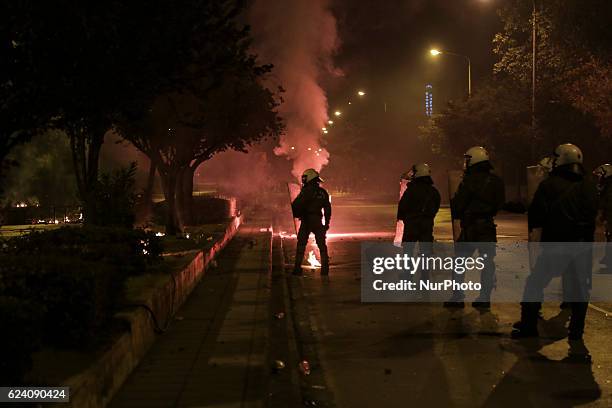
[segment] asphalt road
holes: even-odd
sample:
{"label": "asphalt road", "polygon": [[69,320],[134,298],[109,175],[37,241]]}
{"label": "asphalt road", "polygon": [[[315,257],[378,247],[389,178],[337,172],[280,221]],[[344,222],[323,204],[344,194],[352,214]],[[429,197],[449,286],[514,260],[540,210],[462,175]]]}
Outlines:
{"label": "asphalt road", "polygon": [[[584,349],[572,351],[591,353],[592,363],[581,358],[568,359],[569,346],[565,337],[568,314],[560,313],[557,304],[545,304],[540,339],[518,342],[510,338],[511,326],[519,317],[519,306],[515,304],[494,304],[490,312],[482,313],[468,306],[463,310],[449,311],[436,304],[366,304],[360,300],[360,245],[363,240],[391,240],[395,229],[395,204],[362,199],[334,198],[334,214],[328,240],[331,259],[330,277],[322,279],[317,270],[307,270],[303,278],[290,278],[302,294],[293,299],[295,309],[303,310],[301,326],[308,327],[307,349],[315,361],[312,373],[318,377],[317,384],[309,383],[305,386],[327,390],[318,406],[359,407],[439,406],[444,407],[535,407],[612,406],[612,356],[609,345],[612,338],[612,321],[605,313],[606,305],[589,309]],[[525,216],[502,214],[497,219],[499,241],[526,240]],[[435,236],[439,241],[451,240],[449,209],[442,209],[436,219]],[[287,265],[292,263],[295,239],[285,235],[284,244]],[[293,233],[289,215],[277,219],[285,234]]]}

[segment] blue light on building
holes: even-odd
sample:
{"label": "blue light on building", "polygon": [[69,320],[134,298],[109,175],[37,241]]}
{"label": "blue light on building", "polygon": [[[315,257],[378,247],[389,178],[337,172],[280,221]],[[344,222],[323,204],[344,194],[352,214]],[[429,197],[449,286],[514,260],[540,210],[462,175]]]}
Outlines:
{"label": "blue light on building", "polygon": [[425,99],[425,113],[428,117],[432,116],[433,112],[433,88],[431,84],[427,84],[426,86]]}

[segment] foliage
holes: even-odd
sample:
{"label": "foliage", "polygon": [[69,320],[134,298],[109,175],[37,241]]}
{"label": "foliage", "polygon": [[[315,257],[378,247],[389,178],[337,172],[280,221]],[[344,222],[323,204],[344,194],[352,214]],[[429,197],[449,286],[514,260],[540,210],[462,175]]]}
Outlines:
{"label": "foliage", "polygon": [[153,233],[142,230],[133,230],[122,228],[108,228],[88,226],[82,228],[72,227],[63,227],[55,230],[39,231],[34,231],[29,234],[4,242],[4,248],[1,252],[27,256],[26,255],[51,253],[57,256],[66,256],[93,262],[112,264],[122,275],[129,276],[146,272],[147,267],[159,261],[162,251],[161,242]]}
{"label": "foliage", "polygon": [[43,207],[74,205],[77,201],[70,151],[66,136],[60,132],[49,131],[45,133],[35,136],[32,142],[18,147],[13,150],[9,157],[14,159],[17,165],[9,170],[4,192],[4,198],[7,203],[25,202],[31,204],[37,204]]}
{"label": "foliage", "polygon": [[116,170],[112,172],[102,174],[99,179],[94,191],[94,195],[95,199],[92,206],[93,216],[97,221],[98,225],[105,226],[115,226],[129,228],[133,226],[135,218],[135,206],[136,200],[135,187],[136,163],[132,163],[129,167]]}
{"label": "foliage", "polygon": [[40,326],[44,343],[53,346],[79,348],[89,344],[109,322],[121,297],[123,283],[125,278],[120,275],[120,271],[109,264],[95,262],[91,260],[83,260],[50,254],[52,255],[4,256],[0,262],[2,268],[3,294],[34,303],[43,314]]}
{"label": "foliage", "polygon": [[196,78],[179,92],[166,94],[158,98],[149,110],[140,118],[126,118],[120,129],[122,135],[148,156],[156,164],[163,183],[169,210],[167,222],[167,232],[172,234],[175,229],[179,229],[191,200],[193,174],[198,166],[218,153],[230,149],[246,152],[248,146],[268,137],[277,137],[283,131],[283,125],[276,111],[278,104],[275,94],[260,83],[272,67],[257,65],[255,57],[247,54],[247,38],[244,34],[239,40],[238,54],[232,57],[221,76]]}
{"label": "foliage", "polygon": [[422,127],[420,137],[432,146],[432,152],[446,158],[456,159],[459,165],[463,154],[471,145],[482,145],[487,147],[491,154],[496,155],[497,160],[525,164],[529,162],[530,149],[526,148],[533,135],[529,126],[530,111],[527,92],[515,86],[510,82],[497,81],[485,84],[478,88],[470,99],[464,101],[450,103],[441,114],[433,117],[426,125]]}
{"label": "foliage", "polygon": [[[64,130],[69,136],[78,188],[86,219],[95,224],[95,186],[98,181],[99,154],[106,132],[116,127],[120,120],[140,120],[148,115],[155,102],[172,96],[185,103],[180,95],[188,95],[186,103],[208,97],[208,90],[221,89],[221,76],[234,75],[241,81],[246,79],[247,87],[238,86],[239,92],[229,91],[236,82],[223,82],[227,97],[214,114],[204,111],[206,117],[219,117],[228,132],[245,130],[256,137],[261,134],[251,126],[259,116],[241,116],[236,112],[258,112],[269,107],[262,99],[251,99],[252,93],[240,94],[249,89],[250,80],[268,70],[270,66],[257,66],[252,56],[248,55],[248,30],[237,19],[245,4],[240,0],[223,0],[208,2],[189,0],[177,4],[171,0],[152,2],[142,0],[130,1],[85,2],[73,0],[42,2],[8,0],[0,5],[0,53],[2,98],[0,102],[0,160],[4,164],[5,153],[19,141],[24,141],[40,127],[51,126]],[[229,148],[243,148],[242,138],[220,144],[221,136],[200,150],[199,160],[204,160],[218,150]],[[171,127],[178,129],[182,126],[193,127],[192,118],[182,115]],[[160,151],[161,155],[174,155],[172,148]]]}
{"label": "foliage", "polygon": [[[539,122],[544,137],[554,137],[556,132],[567,128],[564,123],[577,130],[587,128],[586,135],[597,137],[597,129],[605,138],[612,136],[610,125],[612,106],[612,83],[609,78],[612,60],[609,44],[612,39],[612,27],[609,23],[609,16],[612,12],[612,3],[605,0],[552,0],[536,2],[537,42],[536,55],[536,112],[539,118],[553,114],[553,120],[546,121],[557,126],[550,128]],[[532,1],[514,0],[505,4],[499,11],[505,29],[494,37],[494,52],[500,57],[493,70],[499,75],[509,77],[525,86],[531,86],[532,54]],[[595,135],[589,134],[593,121],[597,126]]]}
{"label": "foliage", "polygon": [[[214,197],[194,197],[194,214],[193,225],[200,225],[223,222],[229,218],[230,204],[228,200]],[[162,226],[166,219],[168,208],[166,201],[162,201],[155,204],[154,209],[153,222]]]}
{"label": "foliage", "polygon": [[[248,146],[267,137],[277,137],[282,130],[282,124],[275,109],[278,105],[275,94],[260,83],[263,77],[272,67],[258,65],[254,56],[247,54],[248,42],[247,31],[242,31],[235,40],[237,48],[232,55],[219,62],[223,67],[223,74],[213,74],[195,78],[179,91],[160,96],[141,118],[126,118],[120,129],[123,136],[151,158],[156,165],[163,181],[165,194],[170,208],[168,221],[178,225],[168,225],[170,230],[180,226],[187,201],[191,199],[193,174],[199,165],[217,153],[231,149],[245,152]],[[176,200],[182,208],[175,205]]]}
{"label": "foliage", "polygon": [[537,42],[537,65],[535,127],[531,122],[532,22],[532,0],[513,0],[502,5],[499,13],[504,25],[503,31],[496,35],[493,42],[493,51],[500,58],[494,67],[494,77],[486,84],[477,88],[470,100],[452,104],[421,130],[421,137],[428,141],[435,152],[459,157],[469,145],[480,144],[487,146],[497,160],[522,167],[538,160],[559,143],[570,142],[578,144],[594,166],[598,160],[607,160],[604,153],[611,144],[611,136],[612,111],[609,40],[612,32],[605,10],[610,10],[610,2],[599,0],[556,0],[536,2]]}
{"label": "foliage", "polygon": [[[40,329],[41,315],[40,305],[30,301],[0,294],[0,321],[5,329],[0,339],[0,384],[20,385],[24,376],[32,368],[32,353],[40,347],[42,334]],[[0,286],[0,293],[4,293],[2,286]]]}
{"label": "foliage", "polygon": [[30,354],[41,344],[54,347],[84,348],[96,342],[109,326],[114,315],[123,301],[124,283],[128,277],[144,273],[161,260],[161,241],[151,233],[137,230],[85,227],[64,227],[56,230],[37,232],[4,241],[0,251],[0,319],[5,327],[11,327],[0,337],[1,352],[10,352],[9,357],[0,359],[0,379],[7,378],[15,385],[29,369],[31,365]]}

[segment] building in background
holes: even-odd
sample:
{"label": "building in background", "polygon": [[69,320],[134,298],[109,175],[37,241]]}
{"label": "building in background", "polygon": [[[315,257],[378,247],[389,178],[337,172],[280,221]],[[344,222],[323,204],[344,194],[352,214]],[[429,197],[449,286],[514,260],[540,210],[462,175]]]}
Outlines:
{"label": "building in background", "polygon": [[425,112],[426,116],[431,117],[433,113],[433,88],[431,84],[427,84],[425,88]]}

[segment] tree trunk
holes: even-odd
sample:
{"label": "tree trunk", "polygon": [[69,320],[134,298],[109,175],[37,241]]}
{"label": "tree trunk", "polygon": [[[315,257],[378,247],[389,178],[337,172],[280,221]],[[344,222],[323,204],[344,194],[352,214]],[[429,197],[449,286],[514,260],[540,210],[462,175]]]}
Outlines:
{"label": "tree trunk", "polygon": [[177,195],[177,184],[179,171],[171,168],[163,172],[160,171],[164,192],[165,199],[167,207],[166,222],[166,235],[176,235],[182,232],[183,228],[180,214],[176,199]]}
{"label": "tree trunk", "polygon": [[142,224],[145,224],[149,222],[152,216],[153,212],[153,201],[152,196],[155,182],[155,178],[157,170],[157,166],[154,161],[150,159],[149,171],[148,173],[146,185],[143,193],[141,211],[142,212],[141,216]]}
{"label": "tree trunk", "polygon": [[104,140],[104,136],[107,129],[102,126],[89,131],[83,129],[70,133],[70,139],[73,162],[79,195],[82,202],[84,223],[95,225],[99,224],[101,220],[97,219],[95,208],[95,192],[96,184],[98,180],[100,151]]}
{"label": "tree trunk", "polygon": [[195,169],[186,166],[180,173],[177,191],[177,196],[179,203],[180,210],[179,211],[183,218],[183,221],[188,225],[194,223],[193,182]]}

